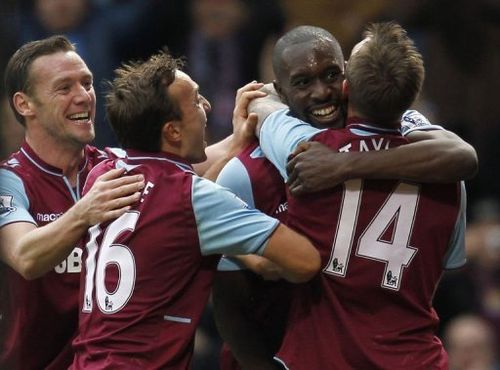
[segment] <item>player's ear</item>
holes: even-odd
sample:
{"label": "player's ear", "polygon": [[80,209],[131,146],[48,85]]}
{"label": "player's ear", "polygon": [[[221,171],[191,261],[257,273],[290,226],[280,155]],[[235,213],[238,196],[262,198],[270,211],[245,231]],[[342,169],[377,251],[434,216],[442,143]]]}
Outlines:
{"label": "player's ear", "polygon": [[342,83],[342,94],[344,98],[347,98],[349,94],[349,85],[347,80],[345,78]]}
{"label": "player's ear", "polygon": [[176,143],[181,141],[182,137],[181,122],[176,120],[170,120],[172,121],[167,121],[164,125],[162,129],[162,140],[164,140],[167,142],[172,143]]}
{"label": "player's ear", "polygon": [[19,114],[24,117],[34,115],[34,110],[33,112],[34,104],[32,100],[31,100],[29,96],[22,92],[16,92],[12,98],[13,100],[13,105],[17,112]]}

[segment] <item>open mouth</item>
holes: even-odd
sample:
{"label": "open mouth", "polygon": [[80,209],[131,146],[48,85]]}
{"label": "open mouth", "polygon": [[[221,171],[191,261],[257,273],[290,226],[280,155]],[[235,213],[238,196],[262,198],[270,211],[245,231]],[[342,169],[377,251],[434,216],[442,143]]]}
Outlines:
{"label": "open mouth", "polygon": [[90,122],[90,112],[88,111],[86,112],[81,112],[72,114],[67,116],[68,119],[72,121],[76,124],[86,124]]}
{"label": "open mouth", "polygon": [[337,118],[338,113],[337,115],[338,108],[334,105],[330,105],[325,107],[316,109],[311,109],[310,114],[314,120],[315,121],[322,124],[323,125],[333,125],[335,122]]}

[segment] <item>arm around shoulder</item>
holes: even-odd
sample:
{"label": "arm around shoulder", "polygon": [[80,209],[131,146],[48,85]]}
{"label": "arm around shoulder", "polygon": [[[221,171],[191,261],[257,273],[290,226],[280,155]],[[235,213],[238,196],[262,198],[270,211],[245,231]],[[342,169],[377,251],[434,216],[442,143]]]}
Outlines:
{"label": "arm around shoulder", "polygon": [[428,170],[437,172],[434,178],[435,182],[452,182],[462,180],[468,180],[474,177],[478,171],[478,159],[476,151],[473,146],[466,142],[456,134],[450,131],[444,130],[434,130],[430,131],[413,131],[406,136],[410,141],[414,145],[420,142],[421,150],[429,159]]}
{"label": "arm around shoulder", "polygon": [[457,135],[449,131],[441,130],[426,131],[416,130],[408,134],[409,144],[386,150],[363,152],[356,152],[342,153],[336,152],[319,143],[312,142],[304,144],[298,148],[293,158],[288,162],[287,169],[289,176],[288,184],[291,192],[295,195],[318,191],[333,187],[344,181],[354,178],[389,179],[403,179],[420,182],[437,183],[447,183],[474,178],[478,170],[478,159],[475,149]]}
{"label": "arm around shoulder", "polygon": [[473,147],[451,132],[442,130],[435,130],[431,131],[414,131],[407,135],[411,143],[390,149],[373,152],[348,153],[346,165],[349,178],[405,179],[418,182],[431,183],[447,183],[470,179],[477,173],[478,164],[476,152]]}

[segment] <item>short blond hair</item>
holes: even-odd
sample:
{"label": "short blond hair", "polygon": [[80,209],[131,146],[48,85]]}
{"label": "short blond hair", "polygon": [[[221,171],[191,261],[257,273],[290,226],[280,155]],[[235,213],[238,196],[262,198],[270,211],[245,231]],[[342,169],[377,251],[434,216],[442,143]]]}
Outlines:
{"label": "short blond hair", "polygon": [[359,113],[379,124],[392,123],[399,120],[404,111],[410,107],[417,97],[422,87],[425,74],[423,60],[414,43],[407,35],[406,31],[399,25],[393,22],[369,24],[364,34],[365,41],[358,51],[352,54],[346,66],[346,77],[349,87],[349,104]]}

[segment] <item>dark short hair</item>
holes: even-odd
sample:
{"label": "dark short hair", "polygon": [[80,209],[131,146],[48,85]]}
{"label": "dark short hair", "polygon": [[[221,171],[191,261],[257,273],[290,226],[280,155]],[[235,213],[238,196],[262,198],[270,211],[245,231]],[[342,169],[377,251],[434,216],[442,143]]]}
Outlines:
{"label": "dark short hair", "polygon": [[31,66],[36,59],[42,56],[54,54],[58,52],[76,51],[75,46],[64,36],[60,35],[56,35],[47,38],[26,43],[15,52],[10,59],[6,67],[5,74],[5,87],[9,100],[10,106],[14,113],[17,120],[24,126],[26,120],[16,110],[13,103],[13,95],[17,92],[23,92],[29,95],[32,91],[33,76],[30,76],[30,70]]}
{"label": "dark short hair", "polygon": [[342,64],[340,68],[343,68],[344,56],[340,45],[335,37],[329,32],[323,28],[307,25],[301,25],[303,26],[298,26],[292,29],[282,36],[276,43],[273,49],[272,61],[273,71],[277,78],[283,65],[283,53],[286,48],[292,45],[308,42],[322,40],[326,40],[331,41],[336,56],[338,56]]}
{"label": "dark short hair", "polygon": [[425,73],[422,57],[404,29],[399,25],[393,22],[370,24],[364,34],[364,38],[369,38],[363,45],[360,50],[350,57],[346,69],[346,76],[349,86],[349,104],[359,112],[377,124],[390,124],[399,120],[404,111],[410,107],[417,97],[421,89]]}
{"label": "dark short hair", "polygon": [[181,59],[174,58],[164,49],[145,61],[135,61],[122,64],[122,67],[115,70],[115,78],[108,85],[108,90],[105,98],[107,117],[119,141],[124,148],[136,149],[146,151],[159,151],[161,144],[161,131],[164,124],[170,120],[177,120],[182,118],[180,109],[176,101],[168,93],[167,89],[175,79],[175,72],[183,67],[184,63]]}

